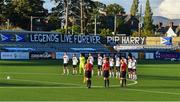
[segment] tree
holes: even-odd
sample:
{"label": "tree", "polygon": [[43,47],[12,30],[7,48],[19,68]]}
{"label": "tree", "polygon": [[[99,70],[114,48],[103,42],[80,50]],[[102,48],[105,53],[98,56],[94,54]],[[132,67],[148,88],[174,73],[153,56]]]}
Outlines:
{"label": "tree", "polygon": [[147,0],[146,5],[145,13],[144,20],[144,27],[143,36],[152,36],[153,32],[153,19],[152,18],[153,14],[151,9],[149,0]]}
{"label": "tree", "polygon": [[0,26],[2,23],[4,18],[3,15],[4,2],[4,0],[0,0]]}
{"label": "tree", "polygon": [[131,16],[136,16],[137,12],[138,12],[138,8],[139,0],[133,0],[133,4],[132,4],[130,12]]}
{"label": "tree", "polygon": [[100,36],[101,34],[101,36],[105,36],[112,35],[112,31],[109,29],[104,29],[106,28],[102,29],[101,30]]}
{"label": "tree", "polygon": [[61,28],[61,20],[58,15],[54,13],[55,14],[51,14],[47,17],[48,19],[48,30],[51,30],[49,31],[54,30]]}
{"label": "tree", "polygon": [[114,34],[116,34],[117,26],[117,15],[120,14],[120,15],[125,12],[123,7],[122,6],[115,3],[113,4],[111,4],[106,7],[106,11],[108,15],[113,16],[114,16]]}
{"label": "tree", "polygon": [[91,14],[91,21],[89,23],[88,28],[88,32],[91,33],[97,34],[98,33],[98,29],[97,28],[99,27],[98,24],[100,21],[100,19],[99,19],[102,14],[100,12],[105,9],[106,5],[100,2],[96,1],[97,2],[93,2],[95,3],[95,7],[93,8],[93,12]]}
{"label": "tree", "polygon": [[0,0],[0,13],[1,15],[4,7],[4,0]]}
{"label": "tree", "polygon": [[[81,14],[80,11],[81,13],[80,8],[81,10],[80,4],[80,0],[51,0],[54,1],[57,3],[57,6],[52,9],[52,13],[53,15],[57,15],[61,20],[61,22],[64,22],[65,20],[66,24],[64,25],[69,26],[71,25],[72,26],[74,25],[70,23],[75,23],[75,24],[80,26],[80,17],[81,19],[80,14]],[[83,26],[84,30],[82,31],[86,31],[89,29],[87,28],[89,21],[90,23],[91,18],[91,14],[93,11],[94,6],[95,8],[94,2],[91,0],[83,0]],[[76,19],[76,22],[70,22],[70,17],[72,17]],[[67,10],[69,11],[67,12],[69,13],[65,14]],[[67,9],[67,5],[68,3],[68,7]],[[67,28],[69,28],[68,26]]]}
{"label": "tree", "polygon": [[48,11],[49,10],[47,10],[43,7],[44,1],[45,0],[5,0],[6,4],[5,2],[6,6],[5,4],[6,9],[5,11],[5,15],[7,19],[10,19],[10,21],[14,26],[18,26],[24,29],[28,30],[30,27],[30,19],[31,17],[29,16],[33,16],[38,18],[45,17],[47,15]]}
{"label": "tree", "polygon": [[[121,16],[119,17],[118,15],[117,20],[117,25],[118,33],[120,34],[124,34],[124,32],[125,32],[127,28],[123,28],[125,27],[125,21],[123,17]],[[126,33],[127,33],[127,32],[126,31]]]}
{"label": "tree", "polygon": [[107,14],[112,16],[123,13],[125,12],[123,7],[121,5],[114,3],[115,4],[111,4],[106,7],[106,10]]}
{"label": "tree", "polygon": [[180,24],[176,29],[175,33],[179,36],[180,36]]}

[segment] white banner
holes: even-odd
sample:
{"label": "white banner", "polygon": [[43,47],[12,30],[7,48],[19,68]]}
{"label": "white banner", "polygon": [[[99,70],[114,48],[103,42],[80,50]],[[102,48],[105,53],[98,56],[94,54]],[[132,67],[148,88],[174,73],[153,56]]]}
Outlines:
{"label": "white banner", "polygon": [[29,59],[29,52],[1,52],[1,59]]}
{"label": "white banner", "polygon": [[145,53],[145,59],[154,59],[154,53]]}
{"label": "white banner", "polygon": [[[138,56],[138,52],[131,52],[133,58],[134,57],[136,59],[140,58]],[[126,58],[128,58],[129,52],[126,52]]]}
{"label": "white banner", "polygon": [[[56,59],[63,59],[64,52],[56,52]],[[76,55],[78,59],[80,55],[80,53],[76,53],[68,52],[67,54],[70,60],[71,59],[72,59],[73,54],[77,54]]]}
{"label": "white banner", "polygon": [[138,52],[132,52],[132,56],[134,56],[137,60],[138,58]]}
{"label": "white banner", "polygon": [[143,48],[143,46],[114,46],[114,49],[118,51],[123,50],[142,50]]}

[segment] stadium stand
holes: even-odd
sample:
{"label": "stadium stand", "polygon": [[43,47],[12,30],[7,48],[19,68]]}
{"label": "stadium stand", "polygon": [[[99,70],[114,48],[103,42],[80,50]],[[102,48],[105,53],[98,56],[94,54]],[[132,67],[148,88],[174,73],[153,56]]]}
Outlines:
{"label": "stadium stand", "polygon": [[[15,42],[17,43],[9,42],[1,42],[0,45],[1,49],[3,49],[7,51],[23,51],[23,49],[20,50],[19,48],[24,48],[24,51],[41,51],[56,52],[60,52],[58,51],[63,52],[109,52],[109,50],[101,44],[75,44],[71,43],[73,44],[65,43],[38,43],[22,42]],[[28,49],[30,50],[27,50]]]}

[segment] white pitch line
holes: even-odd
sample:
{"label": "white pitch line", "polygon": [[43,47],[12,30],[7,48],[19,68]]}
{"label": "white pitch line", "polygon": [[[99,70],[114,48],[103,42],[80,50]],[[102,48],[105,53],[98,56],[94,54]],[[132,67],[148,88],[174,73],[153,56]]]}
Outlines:
{"label": "white pitch line", "polygon": [[[38,87],[34,86],[30,87],[0,87],[1,88],[32,88],[30,89],[37,88],[59,88],[63,89],[68,88],[86,88],[86,87],[80,84],[68,83],[61,83],[55,82],[43,81],[31,80],[17,79],[11,79],[9,80],[19,81],[30,82],[45,83],[53,84],[60,85],[68,85],[71,87],[52,87],[54,86],[50,87],[42,87],[44,86]],[[137,84],[137,81],[132,81],[134,82],[126,85],[129,86]],[[104,86],[92,86],[92,88],[104,88]],[[120,87],[120,85],[110,85],[110,87]],[[2,80],[6,80],[8,79],[4,79]]]}
{"label": "white pitch line", "polygon": [[[58,74],[50,73],[52,74],[46,73],[26,73],[12,72],[4,72],[1,74],[18,74],[22,75],[26,74],[27,75],[48,75],[61,76],[68,76],[72,77],[76,76],[81,77],[85,75],[68,75]],[[137,80],[135,84],[133,82],[132,85],[133,85],[137,84]],[[133,81],[135,80],[131,80],[127,79],[127,80],[132,81]],[[93,76],[96,77],[100,77],[98,76]],[[111,79],[111,78],[110,77],[110,79]]]}
{"label": "white pitch line", "polygon": [[[62,75],[60,72],[60,74],[50,73],[27,73],[21,72],[23,73],[15,72],[2,72],[2,74],[16,74],[25,75],[23,74],[30,75],[47,75],[60,76],[64,76],[66,75]],[[81,75],[77,75],[75,76],[79,76]]]}
{"label": "white pitch line", "polygon": [[[78,86],[82,86],[80,84],[68,83],[62,83],[56,82],[44,81],[32,80],[18,79],[9,79],[9,80],[18,81],[29,82],[42,83],[50,84],[61,85],[67,85]],[[8,79],[0,79],[2,80],[6,80]]]}
{"label": "white pitch line", "polygon": [[180,95],[180,93],[174,93],[170,92],[158,91],[145,90],[135,89],[123,89],[126,90],[134,91],[141,92],[150,93],[163,94],[176,95]]}

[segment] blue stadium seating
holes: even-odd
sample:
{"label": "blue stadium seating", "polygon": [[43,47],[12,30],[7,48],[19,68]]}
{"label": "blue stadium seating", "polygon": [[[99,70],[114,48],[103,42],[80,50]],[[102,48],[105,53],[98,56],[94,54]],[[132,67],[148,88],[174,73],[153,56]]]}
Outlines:
{"label": "blue stadium seating", "polygon": [[31,48],[35,50],[36,51],[42,51],[57,52],[109,52],[108,48],[105,47],[101,44],[78,44],[62,43],[38,43],[22,42],[15,42],[17,43],[9,42],[1,42],[0,44],[0,48],[3,49],[10,50],[7,48],[25,48],[29,49]]}

